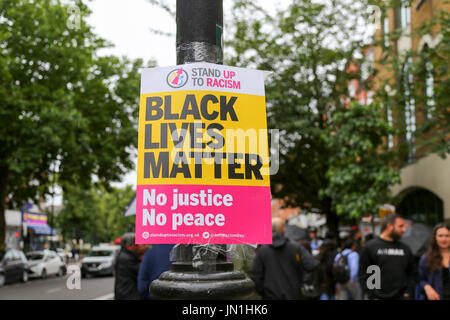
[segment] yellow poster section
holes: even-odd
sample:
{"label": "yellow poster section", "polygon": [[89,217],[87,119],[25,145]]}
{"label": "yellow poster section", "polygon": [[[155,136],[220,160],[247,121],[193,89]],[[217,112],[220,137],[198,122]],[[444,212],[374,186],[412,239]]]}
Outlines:
{"label": "yellow poster section", "polygon": [[[138,151],[138,185],[158,185],[171,184],[194,185],[230,185],[253,186],[270,186],[269,171],[268,141],[265,96],[212,91],[179,91],[162,93],[140,95]],[[161,128],[169,127],[169,125],[161,127],[163,123],[176,124],[177,134],[181,134],[182,123],[195,124],[203,137],[195,139],[198,143],[219,142],[207,133],[208,126],[212,124],[224,126],[223,130],[213,129],[216,135],[224,136],[225,142],[221,149],[213,149],[208,146],[204,148],[191,148],[191,137],[189,128],[183,145],[179,144],[175,149],[170,130],[167,134],[168,142],[167,148],[145,149],[145,126],[151,123],[151,142],[156,143],[161,143]],[[187,95],[194,95],[201,119],[194,119],[193,114],[187,114],[186,119],[168,120],[163,118],[146,122],[146,104],[149,97],[158,97],[165,101],[170,101],[171,114],[176,114],[180,117]],[[230,179],[228,174],[229,164],[227,159],[222,160],[220,168],[221,177],[217,178],[215,171],[217,169],[216,160],[206,157],[202,159],[202,178],[195,178],[195,159],[189,156],[190,152],[200,152],[208,154],[212,152],[232,154],[237,153],[242,154],[242,159],[237,158],[234,162],[240,166],[233,166],[233,171],[241,176],[252,177],[241,179]],[[145,153],[153,153],[156,165],[161,152],[170,152],[169,178],[162,178],[161,174],[157,177],[144,178],[144,163]],[[254,174],[246,175],[246,158],[244,154],[257,154],[263,163],[260,171],[262,179],[257,180]],[[184,152],[188,164],[191,177],[187,177],[182,173],[178,172],[175,177],[170,177],[174,160],[178,152]],[[207,120],[202,116],[201,107],[201,100],[206,95],[214,95],[217,99],[218,103],[208,102],[207,112],[211,114],[216,110],[219,114],[215,120]],[[221,120],[220,100],[229,102],[235,99],[233,109],[238,120],[233,122],[231,113],[222,112],[227,120]],[[251,165],[256,165],[256,159],[251,157],[249,161]],[[205,129],[199,129],[200,124],[205,123]],[[169,108],[163,103],[162,109]],[[192,110],[193,106],[189,104],[189,109]],[[157,114],[154,110],[153,115]]]}

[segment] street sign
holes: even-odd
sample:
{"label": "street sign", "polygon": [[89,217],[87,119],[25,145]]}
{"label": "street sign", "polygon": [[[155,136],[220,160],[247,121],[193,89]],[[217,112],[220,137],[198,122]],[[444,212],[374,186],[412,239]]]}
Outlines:
{"label": "street sign", "polygon": [[193,63],[170,67],[144,69],[142,73],[139,118],[138,158],[136,207],[136,243],[216,243],[220,244],[243,243],[272,243],[268,142],[264,82],[264,72],[260,71],[207,63]]}

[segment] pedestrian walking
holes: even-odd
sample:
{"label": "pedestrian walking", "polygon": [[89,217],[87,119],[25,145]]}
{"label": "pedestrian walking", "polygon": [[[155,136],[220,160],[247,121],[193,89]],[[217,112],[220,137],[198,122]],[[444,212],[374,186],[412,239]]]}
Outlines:
{"label": "pedestrian walking", "polygon": [[332,272],[334,259],[337,253],[337,246],[330,236],[323,240],[319,255],[317,257],[320,263],[321,273],[322,271],[321,295],[320,300],[335,300],[335,282],[334,277]]}
{"label": "pedestrian walking", "polygon": [[251,277],[255,284],[255,290],[261,296],[263,300],[295,300],[302,299],[301,288],[302,270],[311,271],[319,265],[318,260],[314,259],[310,253],[305,248],[299,244],[295,244],[289,240],[284,234],[284,222],[279,218],[272,219],[272,228],[273,244],[261,246],[256,252],[255,258],[253,263]]}
{"label": "pedestrian walking", "polygon": [[[409,247],[399,240],[406,230],[405,221],[400,215],[394,214],[390,214],[382,221],[381,230],[381,235],[368,242],[363,248],[360,255],[359,277],[361,288],[368,299],[401,300],[412,299],[417,278],[417,267],[412,253]],[[368,272],[370,266],[375,266],[375,274]],[[373,281],[368,285],[368,280]]]}
{"label": "pedestrian walking", "polygon": [[148,247],[147,245],[139,244],[135,244],[135,237],[134,233],[125,233],[122,237],[121,248],[116,260],[115,269],[115,278],[114,291],[116,300],[139,300],[140,297],[137,285],[139,268],[141,260],[141,256],[144,254]]}
{"label": "pedestrian walking", "polygon": [[362,241],[362,233],[358,226],[353,226],[351,230],[350,236],[354,241],[356,245],[356,252],[360,253],[363,246]]}
{"label": "pedestrian walking", "polygon": [[72,257],[74,262],[77,262],[78,260],[78,256],[77,249],[75,244],[73,244],[72,247],[71,252],[72,250]]}
{"label": "pedestrian walking", "polygon": [[309,228],[309,234],[311,251],[314,257],[315,256],[319,254],[320,245],[321,246],[322,244],[322,240],[317,237],[317,229],[313,227]]}
{"label": "pedestrian walking", "polygon": [[345,241],[344,246],[345,249],[341,252],[337,254],[334,260],[339,269],[339,267],[343,267],[345,273],[344,277],[341,281],[337,283],[337,300],[362,300],[362,291],[359,282],[358,274],[359,268],[359,255],[357,251],[357,242],[352,238],[350,238]]}
{"label": "pedestrian walking", "polygon": [[450,225],[448,224],[442,223],[435,226],[432,233],[428,250],[421,258],[419,262],[419,285],[422,292],[428,300],[450,300],[450,273],[449,269],[450,253]]}
{"label": "pedestrian walking", "polygon": [[173,244],[157,244],[150,249],[145,252],[143,259],[141,263],[138,275],[138,290],[140,295],[142,299],[153,299],[150,293],[149,289],[151,284],[154,280],[158,279],[161,274],[166,271],[170,270],[172,262],[170,260],[170,253],[174,246]]}

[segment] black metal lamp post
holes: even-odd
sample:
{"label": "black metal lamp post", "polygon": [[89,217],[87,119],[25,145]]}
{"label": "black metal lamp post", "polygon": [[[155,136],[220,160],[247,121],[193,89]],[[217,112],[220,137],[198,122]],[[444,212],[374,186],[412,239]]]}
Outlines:
{"label": "black metal lamp post", "polygon": [[[152,296],[158,299],[246,299],[253,293],[254,283],[239,271],[234,271],[234,263],[226,261],[226,245],[179,245],[173,250],[176,250],[176,260],[172,265],[171,270],[163,273],[158,279],[152,282],[150,289]],[[177,0],[176,7],[177,39],[176,38],[177,64],[182,64],[198,62],[205,62],[223,64],[222,34],[223,22],[223,0]]]}

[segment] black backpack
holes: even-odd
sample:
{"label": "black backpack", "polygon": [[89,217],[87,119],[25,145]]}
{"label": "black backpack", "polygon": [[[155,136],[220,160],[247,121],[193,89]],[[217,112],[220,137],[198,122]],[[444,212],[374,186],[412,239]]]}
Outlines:
{"label": "black backpack", "polygon": [[338,260],[334,261],[333,266],[332,273],[335,281],[339,283],[345,283],[349,281],[350,279],[350,269],[348,263],[348,255],[349,254],[345,255],[341,253],[341,255]]}

